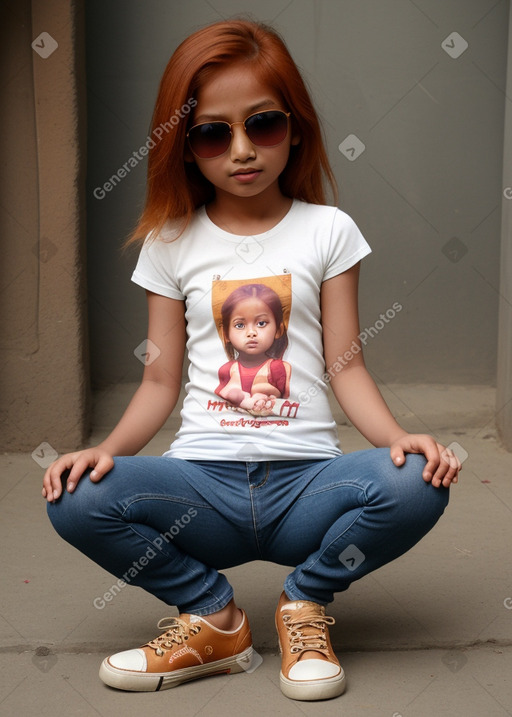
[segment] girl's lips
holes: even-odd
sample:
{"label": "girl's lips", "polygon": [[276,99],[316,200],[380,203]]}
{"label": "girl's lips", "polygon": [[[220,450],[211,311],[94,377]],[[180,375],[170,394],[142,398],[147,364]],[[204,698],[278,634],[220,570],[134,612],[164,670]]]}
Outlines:
{"label": "girl's lips", "polygon": [[231,176],[236,180],[243,183],[246,182],[250,182],[254,180],[261,172],[261,170],[255,170],[248,172],[241,172],[235,173]]}

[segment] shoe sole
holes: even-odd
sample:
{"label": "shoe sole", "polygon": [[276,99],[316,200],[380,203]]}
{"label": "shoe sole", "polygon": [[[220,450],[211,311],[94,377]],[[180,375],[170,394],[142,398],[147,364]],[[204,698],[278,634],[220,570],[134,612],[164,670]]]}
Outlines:
{"label": "shoe sole", "polygon": [[213,662],[169,672],[157,673],[146,673],[119,669],[114,667],[109,663],[107,658],[102,662],[99,672],[100,679],[108,686],[127,691],[143,692],[148,691],[158,691],[174,687],[186,682],[203,677],[219,674],[233,674],[250,670],[253,663],[253,657],[256,653],[251,646],[239,654]]}
{"label": "shoe sole", "polygon": [[320,680],[303,681],[299,682],[286,678],[281,671],[280,676],[280,685],[282,693],[288,698],[300,701],[314,701],[330,699],[340,696],[345,691],[346,683],[345,676],[342,670],[340,675],[333,677]]}

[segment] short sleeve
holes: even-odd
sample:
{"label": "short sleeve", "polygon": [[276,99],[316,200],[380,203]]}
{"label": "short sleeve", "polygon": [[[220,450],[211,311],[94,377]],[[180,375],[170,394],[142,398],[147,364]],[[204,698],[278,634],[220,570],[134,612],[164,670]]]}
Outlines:
{"label": "short sleeve", "polygon": [[177,254],[172,242],[167,242],[157,238],[152,241],[146,240],[143,245],[134,271],[131,278],[133,282],[146,289],[160,295],[170,298],[181,300],[185,298],[179,286],[175,273]]}
{"label": "short sleeve", "polygon": [[325,271],[323,279],[326,280],[346,271],[371,252],[371,249],[356,224],[350,216],[338,209],[335,213],[331,229],[328,254]]}

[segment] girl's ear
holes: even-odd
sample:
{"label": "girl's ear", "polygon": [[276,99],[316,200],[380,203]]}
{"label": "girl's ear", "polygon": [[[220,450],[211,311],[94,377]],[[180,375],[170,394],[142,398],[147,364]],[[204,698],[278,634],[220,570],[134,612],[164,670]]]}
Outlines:
{"label": "girl's ear", "polygon": [[278,339],[282,337],[284,333],[284,324],[282,321],[277,329],[275,336],[275,339]]}

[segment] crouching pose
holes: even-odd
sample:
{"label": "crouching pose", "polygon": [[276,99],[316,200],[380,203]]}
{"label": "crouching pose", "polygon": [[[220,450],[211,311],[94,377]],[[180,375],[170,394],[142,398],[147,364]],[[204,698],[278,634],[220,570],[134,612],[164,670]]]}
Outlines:
{"label": "crouching pose", "polygon": [[[322,141],[318,119],[302,79],[282,40],[272,29],[253,22],[234,20],[208,25],[185,40],[173,54],[163,75],[153,118],[153,132],[169,125],[149,151],[147,203],[132,240],[142,242],[132,281],[146,289],[149,315],[148,338],[159,351],[145,366],[142,382],[117,426],[99,446],[62,456],[45,472],[43,492],[52,524],[62,537],[120,580],[143,588],[180,612],[158,624],[162,633],[143,645],[105,658],[99,675],[107,685],[131,691],[161,690],[210,674],[250,671],[255,659],[247,614],[235,603],[233,589],[221,570],[257,559],[293,567],[276,599],[275,619],[282,659],[280,682],[284,695],[297,700],[333,699],[345,690],[345,674],[330,644],[327,605],[352,583],[409,550],[434,526],[447,505],[450,484],[457,481],[461,463],[431,436],[407,434],[394,419],[365,366],[360,344],[357,299],[359,263],[371,250],[352,219],[336,207],[325,205],[324,179],[336,190]],[[161,428],[177,403],[186,348],[190,366],[180,429],[163,457],[135,456]],[[343,454],[327,397],[331,387],[344,413],[375,448]],[[180,122],[168,123],[180,107]]]}

